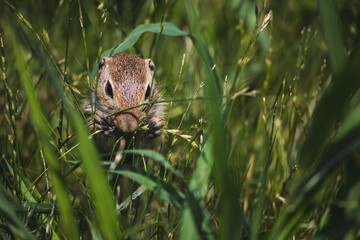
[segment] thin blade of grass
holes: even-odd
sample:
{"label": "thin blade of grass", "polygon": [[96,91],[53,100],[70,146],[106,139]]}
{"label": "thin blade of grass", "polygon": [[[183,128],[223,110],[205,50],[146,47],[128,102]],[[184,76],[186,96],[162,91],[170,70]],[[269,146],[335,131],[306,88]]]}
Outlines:
{"label": "thin blade of grass", "polygon": [[160,163],[168,169],[176,176],[181,180],[182,180],[182,175],[172,166],[170,162],[169,162],[159,153],[153,150],[143,149],[128,149],[130,150],[125,150],[122,152],[126,154],[128,153],[133,154],[142,155],[146,157],[154,160]]}
{"label": "thin blade of grass", "polygon": [[[21,180],[20,182],[21,192],[23,196],[23,198],[27,199],[29,201],[37,201],[41,196],[37,190],[35,189],[34,189],[31,194],[28,189],[33,188],[33,184],[27,178],[21,174],[19,176]],[[9,170],[9,172],[13,172],[13,169],[9,162],[5,159],[2,160],[6,163],[6,165]]]}
{"label": "thin blade of grass", "polygon": [[120,204],[117,207],[118,211],[120,212],[127,208],[130,204],[132,200],[134,200],[138,197],[144,192],[147,190],[146,186],[142,185],[140,187],[129,196]]}
{"label": "thin blade of grass", "polygon": [[150,191],[152,191],[166,201],[171,205],[178,209],[182,209],[184,204],[185,195],[180,191],[171,185],[165,182],[161,179],[152,175],[146,174],[143,170],[137,169],[131,166],[119,165],[114,169],[110,168],[111,163],[107,163],[109,164],[104,164],[105,168],[108,172],[117,174],[122,175],[131,179],[142,185],[146,186]]}
{"label": "thin blade of grass", "polygon": [[[7,219],[7,223],[11,232],[16,239],[35,239],[35,237],[31,234],[28,231],[24,226],[24,224],[18,217],[15,211],[14,206],[16,206],[16,199],[5,189],[1,183],[0,184],[0,211],[1,215]],[[9,200],[11,200],[15,203],[10,203]]]}
{"label": "thin blade of grass", "polygon": [[360,124],[360,105],[358,105],[355,109],[350,112],[339,129],[334,139],[334,141],[337,141],[343,138],[348,134],[352,132],[356,127],[356,126]]}
{"label": "thin blade of grass", "polygon": [[33,210],[34,213],[42,213],[49,214],[52,212],[53,208],[53,204],[43,202],[37,203],[39,202],[35,202],[23,201],[21,204],[22,207],[23,208],[18,210],[24,211]]}
{"label": "thin blade of grass", "polygon": [[333,0],[318,0],[318,4],[325,32],[325,37],[327,45],[329,52],[329,57],[331,62],[331,66],[334,74],[337,75],[341,73],[346,61],[346,54],[342,39],[341,40],[342,35],[338,24],[338,17],[336,11],[335,5]]}

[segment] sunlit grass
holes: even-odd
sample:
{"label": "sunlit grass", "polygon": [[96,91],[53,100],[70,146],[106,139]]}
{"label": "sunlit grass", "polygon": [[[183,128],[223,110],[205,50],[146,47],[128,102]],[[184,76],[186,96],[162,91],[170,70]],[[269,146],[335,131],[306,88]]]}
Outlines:
{"label": "sunlit grass", "polygon": [[[140,1],[102,2],[62,1],[58,3],[42,2],[29,1],[25,3],[0,1],[1,66],[0,105],[2,112],[0,119],[1,154],[0,175],[0,239],[77,239],[79,235],[84,239],[154,238],[159,239],[359,239],[359,155],[360,133],[358,68],[360,61],[358,15],[360,7],[319,0],[317,5],[310,0],[301,2],[243,1],[209,1],[205,4],[195,1]],[[97,58],[124,51],[153,59],[157,67],[155,77],[163,88],[165,99],[169,103],[168,124],[155,150],[130,149],[123,152],[132,160],[117,165],[101,160],[91,139],[91,126],[85,119],[81,106],[89,91],[90,82],[96,74]]]}

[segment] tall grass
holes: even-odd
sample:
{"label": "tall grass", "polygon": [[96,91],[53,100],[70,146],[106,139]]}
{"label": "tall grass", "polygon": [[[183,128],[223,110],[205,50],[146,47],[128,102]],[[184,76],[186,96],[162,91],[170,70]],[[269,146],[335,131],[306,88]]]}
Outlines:
{"label": "tall grass", "polygon": [[[10,2],[1,0],[0,16],[1,64],[0,105],[2,112],[0,119],[1,130],[0,239],[118,239],[123,238],[200,239],[358,239],[360,223],[359,152],[360,137],[359,79],[358,68],[360,61],[358,12],[360,7],[356,1],[259,1],[125,1],[115,2],[109,1],[87,2],[83,1],[37,2]],[[132,165],[121,164],[114,168],[111,162],[102,161],[91,138],[91,128],[82,111],[81,102],[89,93],[89,85],[96,75],[98,58],[124,51],[153,59],[157,67],[155,78],[163,87],[166,100],[169,104],[168,124],[157,150],[129,149],[123,152],[134,157]],[[120,192],[130,188],[130,193],[117,203],[117,187],[111,189],[107,178],[111,175],[129,179],[128,185],[120,184]]]}

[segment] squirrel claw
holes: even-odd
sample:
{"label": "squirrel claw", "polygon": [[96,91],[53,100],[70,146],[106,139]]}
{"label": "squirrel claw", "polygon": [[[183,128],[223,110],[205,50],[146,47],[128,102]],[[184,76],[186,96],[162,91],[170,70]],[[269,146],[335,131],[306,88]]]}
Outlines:
{"label": "squirrel claw", "polygon": [[114,131],[114,129],[109,129],[103,132],[103,134],[107,136],[110,136]]}
{"label": "squirrel claw", "polygon": [[111,136],[115,130],[114,126],[110,118],[102,117],[98,120],[95,120],[96,129],[104,131],[102,133],[107,136]]}
{"label": "squirrel claw", "polygon": [[150,139],[152,139],[158,137],[161,133],[161,126],[159,126],[156,122],[151,120],[149,124],[148,125],[148,130],[145,131],[145,138]]}

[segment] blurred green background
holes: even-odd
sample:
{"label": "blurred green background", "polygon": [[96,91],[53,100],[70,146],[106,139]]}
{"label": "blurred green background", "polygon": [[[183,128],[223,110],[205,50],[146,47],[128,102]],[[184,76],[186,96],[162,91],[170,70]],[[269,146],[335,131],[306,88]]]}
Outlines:
{"label": "blurred green background", "polygon": [[[218,0],[196,1],[186,0],[92,1],[2,1],[0,5],[0,31],[3,45],[2,50],[0,96],[1,181],[0,196],[0,238],[8,239],[51,238],[56,239],[91,238],[222,239],[358,239],[360,235],[360,167],[359,154],[360,112],[359,75],[360,2],[355,0],[222,1]],[[170,170],[162,164],[158,172],[146,173],[138,169],[125,170],[135,174],[131,179],[145,186],[140,204],[135,214],[130,205],[118,215],[111,192],[100,189],[109,189],[104,173],[96,168],[102,163],[95,153],[86,158],[86,149],[95,147],[84,134],[88,124],[82,117],[81,103],[89,94],[90,73],[101,53],[121,43],[137,27],[143,24],[169,22],[190,35],[175,37],[147,32],[126,52],[153,59],[156,66],[155,78],[164,90],[164,95],[169,101],[168,123],[159,152],[175,169]],[[107,229],[106,213],[117,223]]]}

